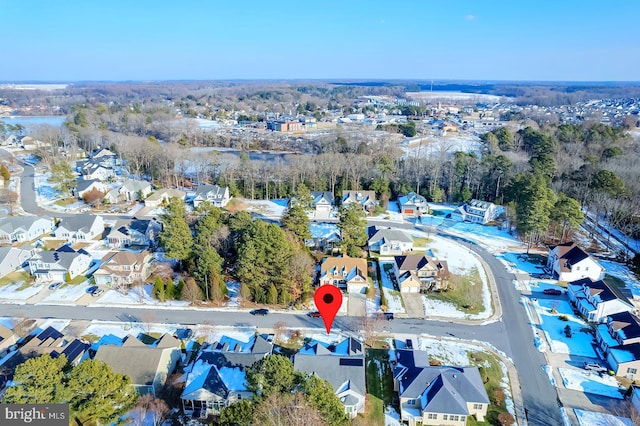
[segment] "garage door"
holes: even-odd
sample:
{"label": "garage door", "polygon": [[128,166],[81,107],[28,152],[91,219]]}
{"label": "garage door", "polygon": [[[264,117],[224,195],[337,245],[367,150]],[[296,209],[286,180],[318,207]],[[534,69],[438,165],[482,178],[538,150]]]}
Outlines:
{"label": "garage door", "polygon": [[414,214],[414,210],[412,209],[407,208],[407,209],[404,210],[404,214]]}

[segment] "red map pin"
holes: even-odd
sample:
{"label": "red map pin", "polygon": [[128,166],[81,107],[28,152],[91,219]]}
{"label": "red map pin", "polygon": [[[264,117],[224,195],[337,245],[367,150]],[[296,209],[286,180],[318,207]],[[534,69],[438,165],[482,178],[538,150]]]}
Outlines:
{"label": "red map pin", "polygon": [[314,298],[315,304],[323,319],[327,333],[330,334],[331,327],[334,319],[342,304],[342,293],[336,286],[330,285],[323,285],[318,287],[314,294]]}

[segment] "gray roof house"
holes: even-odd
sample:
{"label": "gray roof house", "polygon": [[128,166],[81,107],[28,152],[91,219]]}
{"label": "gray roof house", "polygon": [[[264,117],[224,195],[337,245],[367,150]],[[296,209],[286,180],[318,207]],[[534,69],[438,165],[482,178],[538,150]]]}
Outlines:
{"label": "gray roof house", "polygon": [[154,397],[165,383],[167,378],[175,369],[177,364],[181,357],[180,340],[166,333],[151,345],[147,345],[132,336],[128,336],[122,345],[115,345],[107,344],[99,346],[95,355],[94,359],[102,361],[111,366],[114,371],[130,376],[134,386],[140,395],[151,393]]}
{"label": "gray roof house", "polygon": [[381,255],[400,255],[407,251],[413,250],[413,238],[408,234],[402,230],[375,226],[371,226],[367,228],[368,240],[368,247],[370,251],[377,252]]}
{"label": "gray roof house", "polygon": [[207,201],[214,207],[224,207],[230,200],[229,188],[225,187],[223,188],[217,185],[201,185],[196,188],[195,195],[193,202],[194,207],[198,207],[202,202]]}
{"label": "gray roof house", "polygon": [[152,188],[150,183],[146,181],[127,179],[123,183],[118,191],[121,197],[123,197],[126,201],[130,202],[143,199],[147,197],[152,192]]}
{"label": "gray roof house", "polygon": [[75,194],[78,198],[82,199],[85,194],[94,190],[104,193],[108,192],[108,187],[100,181],[95,179],[88,180],[76,179],[76,189]]}
{"label": "gray roof house", "polygon": [[426,198],[414,192],[411,192],[405,195],[398,197],[398,203],[400,207],[400,211],[403,215],[410,216],[418,216],[422,214],[428,214],[429,208]]}
{"label": "gray roof house", "polygon": [[313,219],[325,219],[330,218],[334,208],[334,197],[332,192],[328,191],[312,191],[311,195],[313,199]]}
{"label": "gray roof house", "polygon": [[625,294],[623,290],[602,280],[593,281],[589,278],[584,278],[579,280],[573,281],[568,284],[567,292],[569,300],[574,303],[577,309],[588,321],[599,323],[605,322],[607,317],[614,314],[622,312],[632,312],[635,308],[628,296],[633,297],[630,293]]}
{"label": "gray roof house", "polygon": [[196,418],[205,418],[219,413],[220,409],[240,400],[251,398],[253,394],[247,389],[246,376],[246,369],[272,353],[273,345],[269,336],[263,335],[256,335],[247,342],[243,342],[224,336],[201,353],[188,374],[186,384],[181,397],[184,414]]}
{"label": "gray roof house", "polygon": [[4,277],[11,272],[17,270],[35,254],[35,249],[31,248],[28,249],[12,247],[0,247],[0,277]]}
{"label": "gray roof house", "polygon": [[31,274],[35,277],[37,282],[45,282],[60,281],[67,282],[87,271],[92,259],[91,255],[82,249],[76,251],[69,246],[64,245],[54,251],[43,250],[33,256],[29,261],[29,266]]}
{"label": "gray roof house", "polygon": [[316,375],[321,378],[327,380],[333,387],[336,394],[344,406],[345,413],[354,419],[358,413],[363,413],[365,408],[366,386],[365,381],[365,358],[362,343],[354,338],[347,338],[330,350],[328,345],[315,341],[311,341],[298,351],[294,357],[294,368],[299,371]]}
{"label": "gray roof house", "polygon": [[86,241],[101,236],[105,229],[103,217],[98,215],[82,214],[83,215],[78,215],[66,217],[60,220],[57,227],[53,232],[55,238],[64,240],[68,242]]}
{"label": "gray roof house", "polygon": [[363,210],[367,213],[375,209],[377,203],[375,193],[374,191],[346,190],[348,191],[344,191],[341,200],[341,205],[346,206],[353,203],[360,205]]}
{"label": "gray roof house", "polygon": [[54,221],[51,217],[45,216],[14,216],[3,219],[0,223],[0,244],[11,244],[15,242],[31,241],[42,235],[51,233],[54,226]]}
{"label": "gray roof house", "polygon": [[496,219],[500,213],[500,209],[493,203],[474,199],[464,204],[452,212],[452,215],[460,216],[462,220],[474,223],[486,224]]}
{"label": "gray roof house", "polygon": [[397,364],[394,370],[394,388],[398,393],[400,401],[401,420],[412,426],[417,424],[428,425],[439,425],[443,424],[465,426],[468,416],[474,415],[478,421],[484,421],[488,406],[490,402],[478,369],[473,367],[430,366],[427,352],[415,350],[397,350]]}
{"label": "gray roof house", "polygon": [[134,219],[123,219],[119,220],[112,226],[110,231],[107,236],[108,243],[112,247],[117,248],[133,246],[140,246],[147,247],[155,240],[162,229],[162,225],[159,221],[133,218]]}
{"label": "gray roof house", "polygon": [[150,207],[158,207],[164,204],[168,203],[169,199],[174,197],[179,199],[184,200],[186,192],[176,189],[168,188],[160,189],[149,196],[144,200],[145,206]]}

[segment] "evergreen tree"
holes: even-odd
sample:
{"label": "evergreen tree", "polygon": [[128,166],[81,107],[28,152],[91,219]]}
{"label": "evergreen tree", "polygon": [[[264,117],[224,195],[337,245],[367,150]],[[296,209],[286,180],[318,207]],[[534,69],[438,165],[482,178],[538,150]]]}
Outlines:
{"label": "evergreen tree", "polygon": [[155,297],[161,302],[165,301],[166,292],[165,294],[165,284],[161,276],[156,276],[154,283],[154,289],[153,289]]}
{"label": "evergreen tree", "polygon": [[159,246],[164,248],[167,257],[176,259],[181,263],[192,255],[193,241],[193,236],[185,218],[185,208],[184,201],[174,197],[170,199],[165,211],[161,217],[163,228],[159,235]]}
{"label": "evergreen tree", "polygon": [[267,303],[273,305],[277,304],[278,300],[278,292],[274,284],[272,282],[270,286],[269,285],[268,298]]}
{"label": "evergreen tree", "polygon": [[346,206],[342,206],[339,210],[339,219],[338,226],[342,239],[340,244],[344,247],[347,255],[355,257],[360,255],[360,248],[365,245],[367,241],[366,225],[365,214],[357,203],[353,203]]}
{"label": "evergreen tree", "polygon": [[8,387],[4,396],[3,402],[8,403],[36,403],[40,404],[55,403],[62,403],[68,401],[68,395],[66,391],[66,383],[67,379],[66,372],[68,368],[66,356],[62,355],[56,358],[53,358],[47,354],[38,357],[29,359],[17,367],[13,379],[14,385]]}
{"label": "evergreen tree", "polygon": [[176,288],[173,280],[170,276],[167,280],[165,288],[165,298],[171,300],[176,298]]}
{"label": "evergreen tree", "polygon": [[65,195],[70,195],[72,190],[76,187],[76,176],[71,166],[65,161],[61,161],[51,165],[51,174],[48,182],[54,183],[54,188]]}
{"label": "evergreen tree", "polygon": [[250,426],[253,415],[253,404],[248,400],[244,399],[225,407],[223,407],[220,412],[220,424],[224,426]]}
{"label": "evergreen tree", "polygon": [[299,377],[294,370],[293,362],[286,357],[278,354],[271,354],[262,359],[247,370],[246,378],[248,385],[248,389],[254,392],[259,392],[261,397],[266,397],[275,393],[290,393],[294,388]]}
{"label": "evergreen tree", "polygon": [[560,193],[551,212],[551,219],[557,223],[562,225],[561,238],[561,242],[565,241],[566,233],[569,229],[577,229],[584,221],[584,215],[582,212],[581,207],[578,201],[562,193]]}
{"label": "evergreen tree", "polygon": [[281,220],[282,228],[288,231],[300,240],[307,240],[312,238],[309,226],[309,219],[305,210],[302,206],[295,204],[291,206],[283,216]]}
{"label": "evergreen tree", "polygon": [[516,206],[517,228],[527,239],[529,249],[535,237],[547,230],[550,222],[550,214],[555,202],[555,195],[551,189],[547,186],[547,181],[544,176],[533,174],[526,174],[519,179],[516,185],[518,189],[519,199]]}
{"label": "evergreen tree", "polygon": [[318,377],[314,374],[310,374],[304,382],[303,387],[306,398],[310,405],[318,410],[325,421],[329,426],[347,426],[350,422],[348,417],[344,411],[344,407],[335,393],[332,385],[327,381]]}

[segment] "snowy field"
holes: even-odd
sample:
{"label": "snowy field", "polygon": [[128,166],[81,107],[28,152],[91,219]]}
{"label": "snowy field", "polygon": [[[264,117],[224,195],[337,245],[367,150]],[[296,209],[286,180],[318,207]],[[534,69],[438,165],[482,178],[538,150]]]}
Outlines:
{"label": "snowy field", "polygon": [[[91,323],[81,334],[84,335],[109,336],[116,336],[120,338],[124,338],[128,335],[137,336],[142,333],[168,333],[173,334],[179,326],[176,324],[170,324],[154,323],[154,318],[150,316],[149,318],[135,318],[129,315],[129,321],[119,322],[102,321],[94,320]],[[123,320],[125,319],[123,315]]]}
{"label": "snowy field", "polygon": [[65,284],[53,291],[40,302],[46,304],[66,303],[70,303],[75,301],[81,297],[86,294],[87,284],[81,284],[75,285]]}
{"label": "snowy field", "polygon": [[623,399],[618,383],[614,377],[606,375],[600,376],[595,373],[591,373],[587,371],[565,368],[557,368],[563,380],[563,384],[566,388],[583,392],[595,394],[618,399]]}
{"label": "snowy field", "polygon": [[289,199],[277,200],[252,200],[241,198],[237,198],[240,202],[247,205],[246,211],[260,215],[266,218],[272,218],[277,219],[281,218],[287,207]]}
{"label": "snowy field", "polygon": [[415,138],[408,144],[401,146],[407,158],[426,158],[435,156],[439,157],[459,151],[464,152],[471,152],[478,151],[481,145],[479,137],[472,134],[460,132],[452,132],[442,136],[431,135],[425,137]]}
{"label": "snowy field", "polygon": [[130,289],[125,293],[119,290],[109,290],[92,305],[98,306],[113,306],[134,305],[138,308],[156,308],[160,306],[164,309],[179,309],[189,307],[189,302],[183,301],[172,301],[160,302],[151,295],[153,285],[148,284],[143,286],[134,287]]}
{"label": "snowy field", "polygon": [[508,272],[515,273],[539,274],[543,272],[541,264],[535,264],[529,261],[529,257],[525,253],[517,252],[508,252],[496,257],[507,267]]}
{"label": "snowy field", "polygon": [[592,426],[601,425],[606,426],[634,426],[632,420],[629,418],[625,418],[603,413],[574,409],[574,412],[578,420],[580,426]]}
{"label": "snowy field", "polygon": [[496,226],[488,226],[466,222],[456,222],[447,227],[445,223],[443,231],[450,234],[471,240],[481,245],[491,252],[496,253],[523,250],[526,248],[524,244],[509,233],[508,230],[504,230]]}
{"label": "snowy field", "polygon": [[25,303],[27,299],[33,296],[39,292],[44,288],[44,284],[36,284],[30,285],[23,289],[19,290],[24,284],[24,282],[18,282],[0,287],[0,298],[11,303]]}
{"label": "snowy field", "polygon": [[240,284],[236,281],[230,281],[225,283],[227,288],[227,295],[229,299],[226,304],[227,307],[239,307],[239,290]]}
{"label": "snowy field", "polygon": [[[573,315],[573,311],[568,301],[559,298],[557,299],[548,299],[533,301],[532,302],[541,321],[541,326],[549,344],[552,352],[598,358],[592,345],[593,337],[590,333],[586,333],[581,330],[590,328],[586,323]],[[566,337],[564,330],[567,325],[571,326],[572,334],[571,338]],[[563,321],[559,319],[559,315],[566,315],[569,321]],[[550,311],[554,307],[558,313],[553,315]]]}

